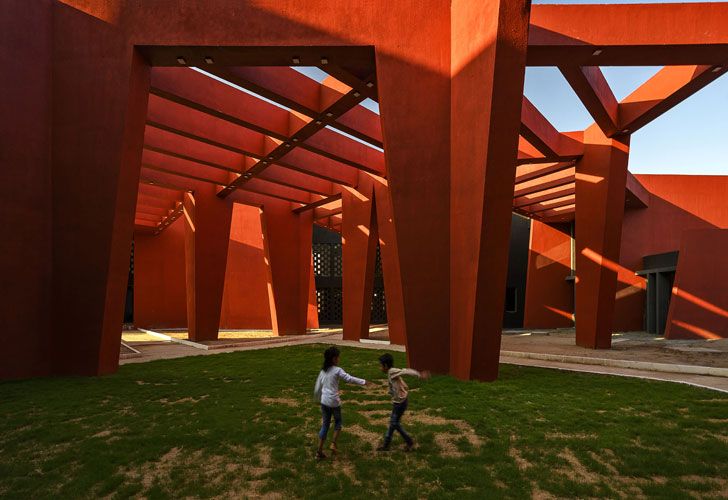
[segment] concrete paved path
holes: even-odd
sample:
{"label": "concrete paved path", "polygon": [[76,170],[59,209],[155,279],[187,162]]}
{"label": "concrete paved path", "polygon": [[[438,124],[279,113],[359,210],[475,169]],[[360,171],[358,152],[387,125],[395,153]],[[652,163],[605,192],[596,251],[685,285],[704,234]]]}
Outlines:
{"label": "concrete paved path", "polygon": [[[404,346],[391,345],[382,341],[368,341],[358,342],[342,340],[340,330],[282,339],[253,341],[231,347],[219,349],[204,350],[177,343],[165,342],[141,344],[133,346],[142,353],[142,357],[121,360],[119,364],[129,364],[145,362],[160,359],[168,359],[199,355],[211,355],[220,353],[274,348],[295,345],[302,345],[323,343],[375,350],[391,350],[405,352]],[[681,383],[728,393],[728,377],[723,377],[678,373],[669,373],[619,367],[589,365],[549,360],[533,359],[502,354],[500,359],[501,363],[607,375],[621,376]]]}

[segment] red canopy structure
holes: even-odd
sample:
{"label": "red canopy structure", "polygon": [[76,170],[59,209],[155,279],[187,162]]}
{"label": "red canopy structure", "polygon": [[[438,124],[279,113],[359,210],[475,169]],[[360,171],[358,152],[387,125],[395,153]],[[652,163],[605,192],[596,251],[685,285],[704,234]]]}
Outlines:
{"label": "red canopy structure", "polygon": [[[32,2],[9,0],[0,19],[3,103],[0,137],[6,193],[0,200],[5,231],[3,313],[5,346],[0,355],[0,377],[58,374],[99,375],[116,371],[130,245],[134,234],[161,235],[176,219],[185,217],[187,317],[191,339],[213,339],[217,336],[233,207],[235,203],[260,207],[271,274],[273,329],[279,334],[303,334],[310,323],[311,230],[314,222],[341,233],[344,241],[344,336],[351,340],[367,334],[375,244],[381,245],[392,341],[406,345],[411,365],[467,379],[494,380],[497,376],[511,211],[548,225],[576,221],[576,343],[593,349],[610,347],[618,269],[608,263],[619,262],[624,206],[646,206],[645,188],[627,172],[630,135],[728,71],[728,3],[627,5],[532,5],[525,0],[401,2],[344,0],[255,2],[171,0],[158,2],[50,0]],[[557,66],[595,121],[584,131],[559,132],[522,94],[525,66]],[[598,66],[665,66],[624,100],[617,101]],[[297,72],[295,66],[317,66],[330,76],[320,83]],[[361,104],[368,98],[379,103],[380,116]]]}

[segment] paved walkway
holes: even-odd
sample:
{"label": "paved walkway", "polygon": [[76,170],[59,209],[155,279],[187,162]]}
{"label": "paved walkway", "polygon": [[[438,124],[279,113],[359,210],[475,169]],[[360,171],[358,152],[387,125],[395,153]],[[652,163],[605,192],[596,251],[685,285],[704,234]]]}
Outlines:
{"label": "paved walkway", "polygon": [[[692,385],[728,393],[728,377],[685,373],[676,373],[643,369],[637,369],[621,366],[602,366],[570,362],[569,356],[574,354],[607,357],[605,358],[633,362],[635,355],[619,356],[617,350],[602,350],[596,351],[580,348],[565,341],[568,337],[568,332],[558,332],[553,335],[558,341],[550,344],[543,341],[528,343],[520,341],[508,342],[515,334],[524,337],[523,333],[505,334],[503,340],[503,350],[500,359],[501,363],[525,366],[531,366],[581,372],[667,381]],[[198,348],[174,342],[134,342],[132,345],[142,356],[119,360],[121,364],[128,364],[198,355],[209,355],[219,353],[273,348],[285,346],[324,343],[380,350],[384,349],[404,352],[404,346],[391,345],[385,340],[373,340],[358,342],[342,340],[341,329],[331,329],[304,336],[288,337],[278,337],[271,339],[248,339],[235,345],[228,344],[220,348]],[[561,359],[533,359],[526,356],[544,351],[548,354]],[[515,347],[522,349],[529,346],[532,348],[515,352],[509,351]],[[371,336],[382,338],[381,331]],[[637,358],[645,360],[643,351]],[[677,360],[684,362],[684,358],[678,356]],[[660,357],[660,362],[664,363],[665,359]],[[538,347],[548,346],[544,350]],[[717,364],[722,366],[722,359]],[[728,352],[721,354],[728,356]]]}

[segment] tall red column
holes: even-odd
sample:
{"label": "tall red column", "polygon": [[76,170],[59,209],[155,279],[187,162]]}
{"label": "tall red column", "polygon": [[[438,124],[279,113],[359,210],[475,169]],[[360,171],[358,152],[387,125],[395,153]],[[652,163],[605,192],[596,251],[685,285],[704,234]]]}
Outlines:
{"label": "tall red column", "polygon": [[264,205],[263,212],[264,249],[269,265],[269,299],[273,332],[278,335],[305,334],[308,320],[311,279],[313,214],[310,210],[299,214],[293,213],[289,202],[271,202]]}
{"label": "tall red column", "polygon": [[[412,64],[404,59],[377,50],[377,80],[385,154],[399,260],[402,284],[403,315],[408,334],[407,354],[410,366],[447,374],[449,367],[449,316],[450,312],[449,283],[449,166],[450,162],[449,129],[450,114],[449,45],[447,33],[428,33],[428,41],[442,42],[427,49],[431,66]],[[415,59],[423,57],[417,52]]]}
{"label": "tall red column", "polygon": [[140,166],[149,82],[148,66],[115,27],[58,2],[53,2],[53,23],[52,122],[53,260],[52,307],[54,369],[56,373],[92,375],[114,372],[118,365],[122,321]]}
{"label": "tall red column", "polygon": [[457,378],[491,380],[497,378],[506,284],[512,203],[526,53],[529,15],[528,1],[492,0],[477,2],[454,0],[452,4],[451,37],[451,67],[452,83],[450,109],[451,170],[450,199],[450,372]]}
{"label": "tall red column", "polygon": [[370,322],[377,236],[376,220],[374,213],[374,190],[370,179],[359,183],[359,188],[345,188],[342,192],[342,284],[343,338],[347,340],[359,340],[367,337]]}
{"label": "tall red column", "polygon": [[159,328],[186,328],[187,321],[185,255],[185,217],[176,220],[158,235],[144,234],[135,234],[134,245],[134,326],[152,329]]}
{"label": "tall red column", "polygon": [[585,149],[583,157],[576,165],[576,214],[575,231],[576,263],[575,306],[576,344],[590,348],[611,348],[611,338],[624,207],[629,151],[629,136],[619,135],[608,139],[597,125],[593,125],[584,132]]}
{"label": "tall red column", "polygon": [[200,184],[193,196],[186,192],[184,203],[186,227],[185,238],[188,335],[192,341],[214,340],[218,337],[225,278],[233,201],[222,200],[216,196],[214,185]]}
{"label": "tall red column", "polygon": [[404,309],[400,259],[397,245],[395,224],[392,214],[391,202],[389,190],[386,180],[376,177],[374,183],[376,223],[381,255],[390,344],[407,345],[407,337],[404,316]]}

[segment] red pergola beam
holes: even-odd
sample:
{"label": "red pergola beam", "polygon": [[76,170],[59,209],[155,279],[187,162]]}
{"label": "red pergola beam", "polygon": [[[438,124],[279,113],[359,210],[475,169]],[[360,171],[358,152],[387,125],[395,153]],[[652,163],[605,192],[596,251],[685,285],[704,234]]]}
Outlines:
{"label": "red pergola beam", "polygon": [[293,209],[293,213],[299,213],[329,204],[342,198],[341,192],[336,194],[308,204],[298,208]]}
{"label": "red pergola beam", "polygon": [[574,161],[570,162],[556,162],[548,164],[531,164],[521,165],[516,168],[516,172],[515,183],[518,184],[553,173],[568,169],[574,166]]}
{"label": "red pergola beam", "polygon": [[725,55],[726,66],[697,65],[685,66],[669,66],[664,68],[619,103],[619,110],[620,126],[623,131],[632,133],[652,121],[707,85],[728,71],[728,48]]}
{"label": "red pergola beam", "polygon": [[[287,141],[299,132],[303,134],[308,125],[315,134],[307,143],[303,143],[309,136],[302,137],[295,145],[360,169],[380,174],[384,174],[384,162],[382,153],[330,130],[324,129],[316,132],[320,127],[310,123],[310,119],[301,115],[293,113],[248,94],[234,89],[223,83],[204,75],[185,68],[154,68],[152,72],[151,85],[151,93],[242,127],[247,128],[281,141]],[[271,154],[271,150],[264,153]]]}
{"label": "red pergola beam", "polygon": [[[266,152],[267,137],[263,134],[167,100],[150,94],[148,113],[147,128],[155,129],[191,140],[201,142],[239,155],[257,159],[262,158]],[[296,147],[282,160],[275,162],[275,164],[335,183],[352,186],[356,185],[356,170],[350,166]]]}
{"label": "red pergola beam", "polygon": [[[313,119],[346,94],[350,88],[342,92],[326,83],[321,84],[288,67],[230,67],[221,69],[213,69],[209,72],[221,78]],[[360,105],[356,105],[337,119],[333,126],[353,136],[382,148],[382,137],[379,116]]]}
{"label": "red pergola beam", "polygon": [[590,66],[582,67],[570,65],[558,68],[595,121],[607,136],[611,136],[619,130],[618,103],[605,77],[598,66]]}
{"label": "red pergola beam", "polygon": [[575,172],[574,168],[573,168],[547,175],[543,177],[515,185],[514,198],[516,198],[548,189],[563,186],[575,182]]}
{"label": "red pergola beam", "polygon": [[524,96],[521,111],[521,126],[520,133],[523,138],[551,161],[576,159],[583,154],[583,143],[565,134],[560,133],[540,112],[528,99]]}
{"label": "red pergola beam", "polygon": [[519,209],[523,207],[537,203],[570,195],[575,193],[575,183],[563,185],[530,194],[514,198],[514,208]]}
{"label": "red pergola beam", "polygon": [[656,66],[702,64],[724,64],[728,42],[728,3],[688,3],[682,4],[588,5],[535,5],[531,6],[527,64],[531,66],[562,66],[567,65],[590,66]]}

